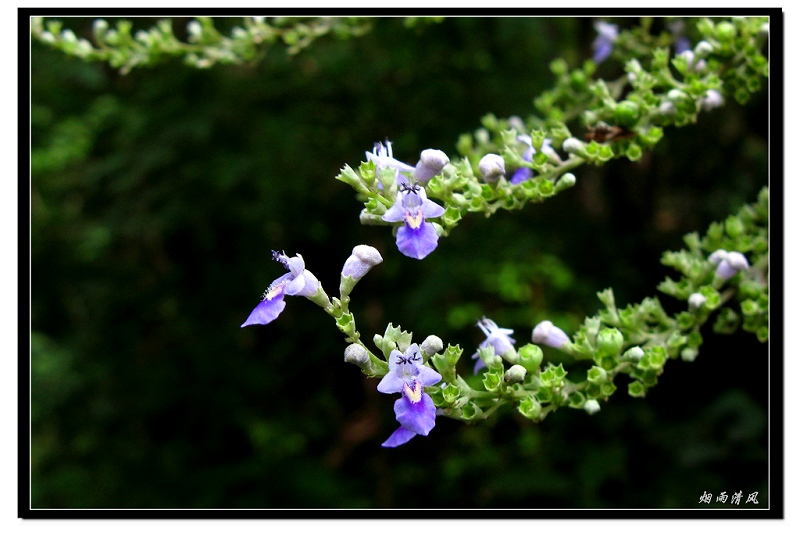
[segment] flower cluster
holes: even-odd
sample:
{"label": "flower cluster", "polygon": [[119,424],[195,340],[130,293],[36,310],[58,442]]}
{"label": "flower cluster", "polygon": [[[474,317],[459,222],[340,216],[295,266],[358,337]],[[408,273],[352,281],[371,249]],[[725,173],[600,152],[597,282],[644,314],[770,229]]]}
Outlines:
{"label": "flower cluster", "polygon": [[442,380],[442,376],[437,372],[423,364],[421,353],[418,344],[411,344],[403,354],[398,350],[392,350],[389,359],[389,371],[377,386],[379,392],[388,394],[395,393],[401,393],[401,397],[394,403],[394,409],[397,421],[402,425],[381,445],[385,447],[394,447],[404,444],[417,435],[427,436],[435,425],[436,408],[431,397],[424,391],[424,387],[436,384]]}

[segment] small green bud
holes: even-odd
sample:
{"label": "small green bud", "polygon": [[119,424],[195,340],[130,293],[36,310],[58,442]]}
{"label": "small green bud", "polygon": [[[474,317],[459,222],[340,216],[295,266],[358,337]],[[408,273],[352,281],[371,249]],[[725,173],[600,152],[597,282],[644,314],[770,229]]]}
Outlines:
{"label": "small green bud", "polygon": [[645,397],[646,389],[642,383],[638,381],[635,381],[628,384],[628,392],[630,396],[635,397]]}
{"label": "small green bud", "polygon": [[634,126],[637,122],[639,118],[639,106],[634,102],[625,100],[617,105],[614,110],[614,120],[617,125],[628,128]]}
{"label": "small green bud", "polygon": [[505,381],[509,383],[517,383],[522,382],[525,378],[527,372],[525,368],[521,365],[513,365],[506,372],[504,376]]}
{"label": "small green bud", "polygon": [[543,360],[543,352],[541,348],[536,345],[531,344],[527,344],[519,349],[518,354],[520,358],[520,363],[527,371],[532,373],[537,371]]}
{"label": "small green bud", "polygon": [[621,349],[624,342],[624,338],[621,332],[615,328],[605,328],[599,332],[597,338],[599,353],[606,355],[612,355],[618,353]]}
{"label": "small green bud", "polygon": [[725,222],[725,230],[728,235],[733,238],[737,238],[743,234],[745,230],[743,221],[735,216],[729,216]]}
{"label": "small green bud", "polygon": [[458,399],[460,395],[460,390],[456,385],[452,384],[447,384],[442,390],[443,399],[446,403],[451,404],[455,403]]}
{"label": "small green bud", "polygon": [[736,29],[734,25],[729,22],[724,21],[717,24],[715,31],[717,38],[721,41],[725,42],[732,41],[736,34]]}
{"label": "small green bud", "polygon": [[590,416],[600,411],[600,407],[599,402],[595,399],[588,399],[585,403],[583,408]]}
{"label": "small green bud", "polygon": [[533,396],[529,396],[522,399],[519,404],[518,411],[525,417],[532,420],[538,420],[541,415],[542,408],[537,398]]}
{"label": "small green bud", "polygon": [[597,366],[593,366],[587,373],[587,380],[593,383],[602,383],[606,381],[608,377],[606,370],[601,367]]}

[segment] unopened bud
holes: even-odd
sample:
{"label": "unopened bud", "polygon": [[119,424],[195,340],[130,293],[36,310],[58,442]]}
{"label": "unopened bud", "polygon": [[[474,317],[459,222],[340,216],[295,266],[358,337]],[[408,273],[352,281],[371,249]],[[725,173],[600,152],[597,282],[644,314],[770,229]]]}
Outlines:
{"label": "unopened bud", "polygon": [[703,40],[703,41],[698,42],[695,48],[694,52],[698,57],[703,58],[707,56],[713,52],[713,45],[707,41]]}
{"label": "unopened bud", "polygon": [[426,149],[421,152],[420,159],[415,168],[414,173],[415,179],[420,183],[426,183],[434,176],[440,173],[442,170],[450,161],[448,157],[443,151],[434,149]]}
{"label": "unopened bud", "polygon": [[434,335],[430,335],[421,343],[420,348],[426,359],[439,352],[443,350],[443,344],[442,339]]}
{"label": "unopened bud", "polygon": [[496,154],[486,154],[480,161],[478,166],[480,174],[481,174],[486,182],[496,182],[501,177],[505,175],[505,164],[503,158]]}
{"label": "unopened bud", "polygon": [[556,348],[561,348],[570,341],[565,332],[559,328],[553,325],[553,323],[549,321],[542,321],[533,329],[532,340],[534,343],[547,345]]}
{"label": "unopened bud", "polygon": [[344,360],[345,362],[354,364],[363,369],[369,367],[369,356],[365,348],[358,344],[353,343],[347,346],[344,352]]}
{"label": "unopened bud", "polygon": [[724,103],[724,98],[720,92],[712,89],[706,91],[705,97],[702,99],[701,104],[702,108],[706,111],[709,111],[715,108],[722,106]]}
{"label": "unopened bud", "polygon": [[689,306],[692,308],[698,309],[702,307],[705,303],[707,299],[703,294],[699,293],[694,293],[689,296],[688,301]]}
{"label": "unopened bud", "polygon": [[525,368],[521,365],[512,365],[506,372],[504,376],[505,381],[509,383],[517,383],[522,382],[525,378],[527,372]]}
{"label": "unopened bud", "polygon": [[590,416],[600,411],[600,407],[599,402],[595,399],[587,399],[584,405],[584,409]]}
{"label": "unopened bud", "polygon": [[637,361],[643,358],[645,353],[642,348],[638,346],[635,346],[628,349],[623,355],[624,358],[632,359]]}
{"label": "unopened bud", "polygon": [[366,245],[358,245],[353,248],[351,256],[347,259],[343,267],[342,276],[349,276],[356,280],[360,280],[372,267],[381,263],[383,259],[379,252],[373,247]]}
{"label": "unopened bud", "polygon": [[578,138],[570,137],[562,142],[562,149],[568,153],[575,154],[581,154],[584,150],[584,144]]}

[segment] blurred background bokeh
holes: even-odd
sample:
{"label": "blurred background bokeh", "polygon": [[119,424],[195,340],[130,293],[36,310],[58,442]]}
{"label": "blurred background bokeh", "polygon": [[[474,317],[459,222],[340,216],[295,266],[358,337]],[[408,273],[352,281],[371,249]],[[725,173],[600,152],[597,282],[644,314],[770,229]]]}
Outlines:
{"label": "blurred background bokeh", "polygon": [[[483,114],[528,116],[535,96],[553,84],[548,62],[563,56],[573,68],[591,56],[591,18],[462,18],[409,29],[398,19],[378,19],[369,35],[346,40],[324,37],[293,58],[277,47],[258,65],[193,70],[174,62],[121,75],[106,65],[86,63],[32,44],[31,325],[31,506],[41,508],[694,508],[703,492],[758,492],[759,507],[767,506],[767,349],[752,334],[708,335],[696,362],[672,361],[645,400],[628,398],[624,384],[596,416],[564,407],[536,426],[508,408],[480,426],[439,418],[434,432],[395,450],[379,446],[394,429],[393,396],[377,393],[376,382],[343,361],[344,340],[331,319],[308,300],[289,297],[282,317],[268,326],[239,328],[269,283],[285,271],[269,258],[272,248],[300,254],[331,295],[336,293],[341,266],[356,243],[375,245],[385,258],[354,290],[352,308],[367,340],[391,323],[413,331],[418,342],[431,333],[465,349],[463,371],[482,336],[474,324],[483,314],[515,332],[518,345],[528,341],[533,324],[548,317],[570,333],[600,306],[595,293],[610,286],[623,306],[657,294],[656,285],[673,272],[659,263],[661,252],[683,248],[682,237],[752,202],[767,180],[767,97],[762,92],[743,108],[731,97],[724,108],[700,115],[698,124],[672,130],[641,162],[613,161],[600,168],[579,168],[576,187],[545,203],[487,218],[472,214],[423,262],[400,255],[388,228],[359,225],[360,206],[349,187],[333,179],[344,164],[358,165],[375,141],[392,140],[396,158],[414,164],[422,148],[439,148],[454,157],[457,137],[478,127]],[[80,36],[90,37],[92,18],[64,21]],[[619,77],[621,68],[610,62],[600,65],[598,76]],[[156,19],[136,19],[136,27],[150,27]],[[676,311],[678,304],[663,295],[665,308]]]}

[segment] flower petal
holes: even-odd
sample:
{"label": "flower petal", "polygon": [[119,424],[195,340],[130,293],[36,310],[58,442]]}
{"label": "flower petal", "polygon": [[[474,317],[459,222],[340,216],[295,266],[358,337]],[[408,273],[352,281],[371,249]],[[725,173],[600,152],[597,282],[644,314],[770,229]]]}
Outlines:
{"label": "flower petal", "polygon": [[533,173],[532,169],[527,167],[521,167],[515,171],[512,176],[510,182],[512,185],[516,185],[525,181],[526,181],[532,177]]}
{"label": "flower petal", "polygon": [[420,364],[418,367],[419,372],[416,378],[419,383],[423,386],[430,386],[436,384],[442,380],[442,376],[438,372],[431,368]]}
{"label": "flower petal", "polygon": [[385,375],[377,386],[377,390],[382,393],[398,393],[402,391],[405,382],[394,370],[390,369],[390,371]]}
{"label": "flower petal", "polygon": [[426,199],[422,202],[421,211],[424,217],[429,218],[436,218],[442,216],[445,212],[445,208],[437,204],[430,200]]}
{"label": "flower petal", "polygon": [[420,401],[415,403],[408,399],[405,395],[396,401],[394,407],[397,421],[404,427],[420,435],[426,435],[432,430],[435,425],[435,414],[436,410],[431,397],[424,392]]}
{"label": "flower petal", "polygon": [[439,237],[434,227],[431,223],[424,222],[418,229],[412,229],[407,225],[400,227],[397,233],[396,243],[401,253],[409,257],[422,260],[437,247]]}
{"label": "flower petal", "polygon": [[406,443],[418,434],[401,426],[381,445],[384,447],[396,447]]}
{"label": "flower petal", "polygon": [[270,299],[264,299],[256,306],[247,319],[240,327],[243,327],[255,324],[259,324],[264,325],[269,323],[276,319],[286,306],[286,304],[283,299],[283,293],[282,291]]}
{"label": "flower petal", "polygon": [[402,201],[405,194],[401,192],[397,194],[397,199],[394,205],[386,211],[382,217],[382,220],[389,222],[399,222],[405,219],[405,209],[403,206]]}

